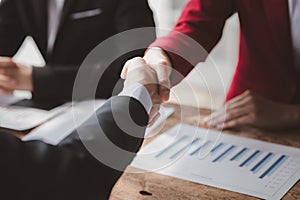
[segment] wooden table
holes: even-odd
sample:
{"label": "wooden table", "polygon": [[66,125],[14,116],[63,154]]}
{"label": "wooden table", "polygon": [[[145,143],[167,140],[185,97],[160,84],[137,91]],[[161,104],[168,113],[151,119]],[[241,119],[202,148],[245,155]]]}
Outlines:
{"label": "wooden table", "polygon": [[[202,199],[241,199],[245,200],[256,199],[256,198],[228,191],[212,187],[194,183],[158,174],[146,172],[144,173],[131,173],[125,172],[114,188],[110,200],[147,200],[151,199],[158,200],[183,200],[187,199],[191,200]],[[248,127],[238,130],[225,132],[228,133],[261,140],[300,148],[300,130],[266,131]],[[203,117],[210,114],[209,110],[200,109],[189,107],[168,104],[167,106],[176,107],[176,112],[167,121],[164,127],[160,132],[161,133],[169,129],[180,122],[197,126],[201,126],[201,121]],[[285,195],[284,200],[292,200],[300,199],[300,184],[299,182]],[[144,145],[150,142],[153,138],[149,139],[146,139]]]}

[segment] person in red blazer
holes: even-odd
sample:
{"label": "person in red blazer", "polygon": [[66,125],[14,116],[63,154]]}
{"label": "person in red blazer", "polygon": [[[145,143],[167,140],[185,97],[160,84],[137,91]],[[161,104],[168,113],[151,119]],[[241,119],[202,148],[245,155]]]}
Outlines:
{"label": "person in red blazer", "polygon": [[[300,125],[300,106],[297,97],[300,77],[295,65],[291,29],[291,24],[289,12],[289,4],[287,0],[264,0],[260,1],[246,0],[190,0],[184,10],[174,29],[166,36],[158,39],[150,46],[144,58],[146,62],[156,70],[160,84],[165,85],[160,88],[161,99],[166,101],[169,97],[169,88],[182,80],[175,75],[173,71],[178,71],[185,77],[197,63],[205,60],[205,56],[211,51],[220,40],[225,22],[232,15],[237,12],[239,16],[241,28],[239,54],[239,60],[230,89],[229,89],[224,107],[205,119],[206,125],[218,128],[230,128],[243,125],[250,125],[265,128],[286,128]],[[168,66],[172,67],[172,72]]]}

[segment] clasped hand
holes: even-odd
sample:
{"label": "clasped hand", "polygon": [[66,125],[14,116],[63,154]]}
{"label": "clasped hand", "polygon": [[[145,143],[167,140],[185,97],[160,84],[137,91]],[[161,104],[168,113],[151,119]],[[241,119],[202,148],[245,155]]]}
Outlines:
{"label": "clasped hand", "polygon": [[151,97],[153,107],[152,108],[149,117],[149,123],[150,125],[157,119],[159,115],[158,111],[161,103],[167,101],[170,95],[170,88],[171,86],[169,77],[171,73],[171,66],[166,55],[159,49],[151,49],[144,58],[137,57],[130,60],[126,63],[121,74],[121,78],[125,79],[124,88],[125,89],[137,83],[142,84],[146,88],[149,93]]}

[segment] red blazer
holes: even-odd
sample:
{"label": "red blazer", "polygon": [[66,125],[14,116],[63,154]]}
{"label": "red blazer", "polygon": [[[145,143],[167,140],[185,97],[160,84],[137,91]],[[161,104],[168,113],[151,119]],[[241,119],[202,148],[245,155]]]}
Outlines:
{"label": "red blazer", "polygon": [[[183,12],[174,29],[168,36],[157,39],[150,47],[160,47],[166,50],[170,57],[173,63],[173,67],[185,77],[199,61],[203,61],[207,54],[204,50],[210,52],[220,39],[226,19],[237,12],[239,16],[241,27],[240,45],[238,66],[237,66],[231,86],[227,95],[227,101],[248,89],[252,90],[263,96],[278,102],[287,103],[291,103],[296,94],[297,88],[296,84],[297,76],[293,61],[290,27],[288,4],[288,0],[190,0]],[[172,77],[173,85],[181,78]]]}

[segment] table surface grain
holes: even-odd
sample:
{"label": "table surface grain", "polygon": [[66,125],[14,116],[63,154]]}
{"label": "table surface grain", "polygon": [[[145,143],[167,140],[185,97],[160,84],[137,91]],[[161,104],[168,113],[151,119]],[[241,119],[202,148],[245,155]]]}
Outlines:
{"label": "table surface grain", "polygon": [[[256,198],[245,195],[191,182],[150,172],[134,173],[130,173],[131,168],[129,167],[116,184],[112,192],[110,199],[113,200],[168,200],[183,200],[187,199],[191,200],[196,199],[228,199],[232,200],[237,199],[250,200]],[[285,145],[296,147],[300,148],[300,130],[295,130],[269,131],[257,129],[249,127],[245,127],[238,130],[225,131],[227,133],[242,136]],[[209,110],[194,108],[195,107],[180,106],[173,104],[167,104],[164,106],[176,108],[176,112],[168,119],[161,130],[157,131],[159,134],[151,138],[146,139],[143,145],[145,145],[162,133],[179,123],[184,123],[196,126],[202,126],[201,122],[204,116],[211,114]],[[282,198],[285,200],[293,200],[300,199],[300,184],[299,182]]]}

